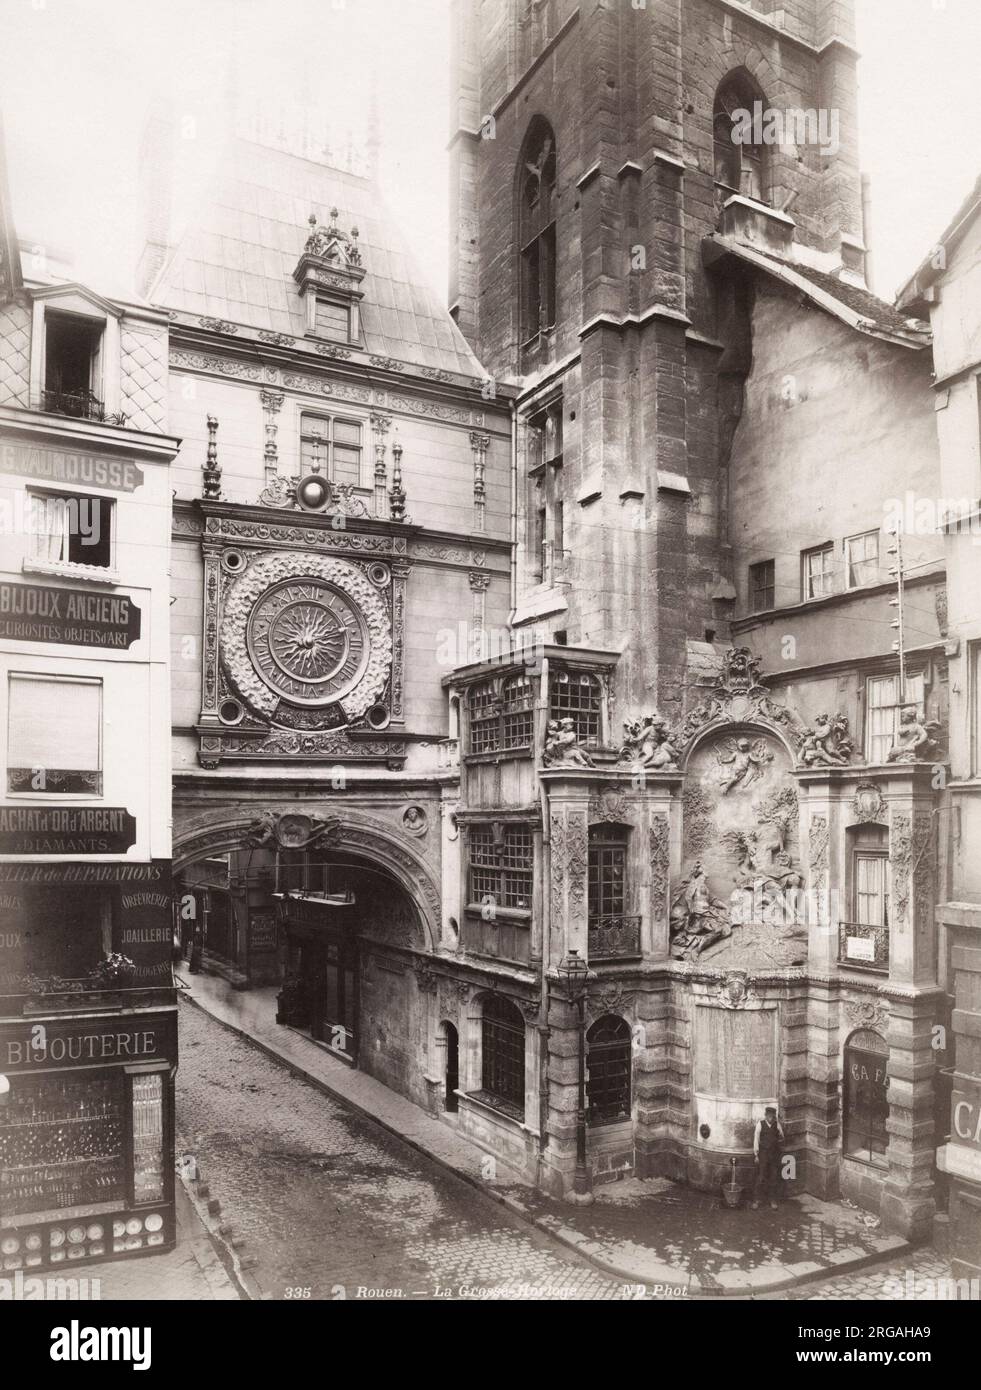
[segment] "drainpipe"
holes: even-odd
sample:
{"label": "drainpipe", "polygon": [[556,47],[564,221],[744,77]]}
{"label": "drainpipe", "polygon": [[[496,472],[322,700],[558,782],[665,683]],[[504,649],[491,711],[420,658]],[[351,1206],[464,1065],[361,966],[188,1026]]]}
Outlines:
{"label": "drainpipe", "polygon": [[[541,1173],[544,1153],[548,1142],[548,1116],[549,1094],[548,1065],[548,1031],[550,946],[551,860],[549,809],[545,785],[539,781],[539,793],[542,817],[543,872],[542,877],[542,971],[539,1062],[540,1071],[539,1088],[539,1132],[538,1185],[541,1186]],[[543,688],[547,688],[547,659],[543,664]]]}
{"label": "drainpipe", "polygon": [[512,400],[510,405],[511,413],[511,434],[510,543],[511,547],[510,562],[510,621],[512,624],[516,610],[517,590],[517,553],[518,519],[517,493],[518,479],[517,418],[517,410],[516,401]]}

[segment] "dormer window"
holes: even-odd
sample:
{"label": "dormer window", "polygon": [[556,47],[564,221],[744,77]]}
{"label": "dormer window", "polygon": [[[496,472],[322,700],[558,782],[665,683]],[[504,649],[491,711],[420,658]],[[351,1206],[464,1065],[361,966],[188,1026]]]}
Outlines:
{"label": "dormer window", "polygon": [[79,284],[65,284],[35,292],[33,305],[30,359],[30,408],[54,414],[116,426],[125,425],[126,417],[121,411],[120,330],[121,310]]}
{"label": "dormer window", "polygon": [[316,302],[315,321],[315,335],[338,342],[347,343],[351,340],[351,311],[348,305],[335,303],[318,297]]}
{"label": "dormer window", "polygon": [[319,225],[315,213],[309,217],[310,231],[297,266],[293,273],[306,308],[306,331],[308,335],[339,343],[359,343],[361,339],[360,304],[363,294],[360,285],[366,272],[362,262],[356,226],[344,233],[338,222],[338,209],[332,208],[328,226]]}
{"label": "dormer window", "polygon": [[104,323],[91,318],[49,310],[45,320],[45,345],[43,391],[43,408],[54,413],[89,419],[103,419],[104,413],[101,384],[101,363]]}

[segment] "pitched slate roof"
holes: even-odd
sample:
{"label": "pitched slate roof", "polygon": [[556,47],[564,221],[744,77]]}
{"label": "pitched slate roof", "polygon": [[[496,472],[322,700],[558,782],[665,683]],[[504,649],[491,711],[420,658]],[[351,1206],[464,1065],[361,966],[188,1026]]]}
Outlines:
{"label": "pitched slate roof", "polygon": [[310,231],[307,219],[313,211],[321,225],[329,224],[331,207],[338,208],[338,223],[345,233],[356,225],[365,270],[361,310],[366,352],[419,366],[482,377],[484,372],[437,295],[431,290],[410,256],[404,236],[372,182],[292,154],[238,139],[225,150],[214,185],[149,292],[151,303],[170,310],[212,318],[255,329],[291,335],[302,340],[305,328],[304,309],[293,274]]}
{"label": "pitched slate roof", "polygon": [[[967,196],[946,228],[916,271],[898,292],[897,303],[908,308],[929,308],[923,294],[944,274],[949,257],[966,234],[973,221],[981,212],[981,175],[979,175]],[[948,255],[938,256],[937,251],[941,246]]]}
{"label": "pitched slate roof", "polygon": [[914,348],[928,347],[932,343],[929,326],[910,317],[866,289],[832,273],[746,246],[730,238],[716,234],[707,241],[804,293],[819,307],[837,317],[854,329]]}

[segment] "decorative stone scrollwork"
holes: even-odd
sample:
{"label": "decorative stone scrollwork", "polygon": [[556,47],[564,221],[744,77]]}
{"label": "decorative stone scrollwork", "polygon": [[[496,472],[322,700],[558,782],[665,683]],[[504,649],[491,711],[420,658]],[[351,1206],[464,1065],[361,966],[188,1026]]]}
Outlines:
{"label": "decorative stone scrollwork", "polygon": [[879,998],[867,996],[856,1000],[845,1000],[843,1007],[849,1024],[852,1029],[865,1028],[882,1031],[888,1023],[888,1011],[884,1003]]}
{"label": "decorative stone scrollwork", "polygon": [[661,922],[667,913],[669,878],[669,824],[667,815],[656,814],[652,816],[649,831],[649,858],[651,879],[650,896],[652,918],[656,922]]}
{"label": "decorative stone scrollwork", "polygon": [[911,816],[904,812],[898,811],[893,814],[890,830],[889,851],[892,884],[891,897],[894,913],[890,911],[890,920],[899,928],[906,927],[909,903],[910,873],[913,849],[912,824]]}
{"label": "decorative stone scrollwork", "polygon": [[755,656],[746,648],[731,648],[723,656],[723,669],[711,689],[708,702],[702,702],[687,712],[677,727],[669,736],[671,744],[681,753],[703,729],[716,721],[734,723],[756,723],[784,726],[792,730],[799,730],[799,722],[789,709],[774,702],[760,680],[761,658]]}
{"label": "decorative stone scrollwork", "polygon": [[414,961],[413,970],[415,974],[418,990],[422,993],[434,995],[438,992],[439,982],[439,977],[431,967],[420,961]]}
{"label": "decorative stone scrollwork", "polygon": [[338,208],[330,208],[331,221],[326,227],[318,225],[316,215],[311,212],[308,222],[311,229],[304,246],[304,254],[331,265],[352,266],[361,267],[362,261],[358,241],[358,228],[352,227],[349,236],[342,232],[337,223]]}
{"label": "decorative stone scrollwork", "polygon": [[632,1008],[635,996],[634,992],[626,990],[621,986],[617,985],[590,995],[587,999],[586,1009],[588,1018],[594,1019],[608,1014],[621,1015],[628,1011]]}
{"label": "decorative stone scrollwork", "polygon": [[628,800],[623,790],[616,785],[606,785],[590,798],[589,819],[591,824],[602,823],[627,823],[630,818]]}
{"label": "decorative stone scrollwork", "polygon": [[811,887],[815,893],[823,893],[827,887],[829,860],[829,826],[827,817],[822,815],[812,815],[809,830],[809,851],[808,855]]}
{"label": "decorative stone scrollwork", "polygon": [[[234,581],[226,598],[221,626],[221,653],[226,670],[237,691],[257,713],[271,719],[283,696],[262,677],[255,663],[250,636],[250,623],[257,604],[276,583],[294,581],[301,589],[306,578],[324,581],[341,594],[348,606],[355,605],[364,623],[367,636],[367,653],[354,683],[337,702],[348,720],[360,717],[382,696],[390,676],[393,649],[390,619],[378,591],[355,564],[320,554],[273,554],[254,559],[246,573]],[[307,604],[313,614],[319,602],[314,593]]]}
{"label": "decorative stone scrollwork", "polygon": [[735,1009],[745,1007],[754,996],[754,992],[749,982],[749,976],[745,970],[728,970],[723,980],[719,985],[715,994],[715,1001],[723,1007]]}
{"label": "decorative stone scrollwork", "polygon": [[862,783],[856,789],[853,797],[852,806],[854,817],[860,823],[884,823],[886,816],[886,803],[878,786],[872,783]]}
{"label": "decorative stone scrollwork", "polygon": [[338,818],[322,819],[311,815],[296,813],[283,813],[267,810],[245,831],[244,839],[246,844],[253,847],[275,847],[292,850],[304,849],[330,841],[337,842],[341,823]]}

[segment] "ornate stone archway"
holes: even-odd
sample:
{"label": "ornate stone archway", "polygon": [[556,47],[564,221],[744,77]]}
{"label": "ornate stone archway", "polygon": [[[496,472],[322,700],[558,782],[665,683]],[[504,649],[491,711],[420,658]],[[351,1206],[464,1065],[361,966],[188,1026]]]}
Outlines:
{"label": "ornate stone archway", "polygon": [[264,844],[298,848],[319,845],[338,851],[347,851],[387,871],[405,891],[418,913],[427,952],[433,952],[440,937],[441,893],[428,865],[421,860],[413,845],[402,841],[389,827],[360,812],[344,808],[341,815],[319,818],[311,813],[298,811],[296,803],[215,808],[206,812],[199,811],[182,820],[177,808],[174,831],[173,866],[175,875],[195,861],[207,856]]}

